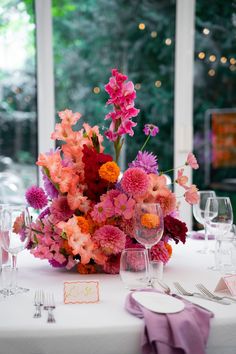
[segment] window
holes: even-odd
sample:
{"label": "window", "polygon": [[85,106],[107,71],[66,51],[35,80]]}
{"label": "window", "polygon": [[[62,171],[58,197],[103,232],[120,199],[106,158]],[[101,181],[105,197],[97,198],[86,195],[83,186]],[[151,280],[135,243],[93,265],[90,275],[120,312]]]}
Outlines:
{"label": "window", "polygon": [[19,203],[24,200],[24,190],[29,184],[36,183],[37,179],[37,171],[34,163],[37,156],[37,136],[36,91],[35,36],[35,29],[33,3],[32,1],[6,1],[1,1],[0,8],[1,21],[0,34],[0,114],[0,202],[10,202]]}

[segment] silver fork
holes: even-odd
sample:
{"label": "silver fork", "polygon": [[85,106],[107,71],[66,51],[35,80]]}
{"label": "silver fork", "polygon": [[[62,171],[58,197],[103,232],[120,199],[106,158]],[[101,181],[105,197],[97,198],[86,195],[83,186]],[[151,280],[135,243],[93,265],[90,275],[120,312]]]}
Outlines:
{"label": "silver fork", "polygon": [[177,282],[173,282],[174,285],[181,295],[188,296],[193,296],[197,297],[211,301],[219,303],[225,305],[229,305],[230,303],[226,301],[222,300],[218,300],[214,299],[202,294],[203,293],[191,292],[190,292],[184,289],[181,284]]}
{"label": "silver fork", "polygon": [[206,288],[203,284],[199,283],[200,284],[196,284],[196,286],[201,293],[208,296],[209,297],[217,300],[228,299],[234,302],[236,302],[236,299],[233,298],[229,296],[219,296],[213,293]]}
{"label": "silver fork", "polygon": [[55,319],[53,312],[56,306],[55,307],[55,302],[53,293],[46,293],[45,298],[44,305],[44,309],[48,311],[48,315],[47,322],[50,323],[54,323],[56,322]]}
{"label": "silver fork", "polygon": [[41,316],[41,307],[43,306],[44,302],[44,291],[41,289],[37,289],[35,292],[34,300],[35,312],[33,317],[36,318],[40,318]]}

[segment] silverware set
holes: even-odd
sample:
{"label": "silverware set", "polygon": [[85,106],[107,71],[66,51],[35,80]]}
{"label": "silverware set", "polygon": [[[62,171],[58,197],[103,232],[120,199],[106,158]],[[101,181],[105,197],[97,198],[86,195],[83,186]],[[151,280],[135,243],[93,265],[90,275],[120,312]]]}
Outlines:
{"label": "silverware set", "polygon": [[53,293],[43,293],[45,292],[41,289],[37,289],[35,292],[34,301],[35,311],[33,317],[34,318],[38,318],[42,317],[42,308],[47,311],[47,322],[50,323],[56,323],[53,311],[56,307],[55,305],[55,301]]}
{"label": "silverware set", "polygon": [[196,284],[196,286],[199,291],[200,292],[190,292],[185,289],[180,283],[176,282],[173,283],[173,284],[180,294],[184,296],[193,296],[197,297],[211,301],[216,302],[223,305],[230,305],[231,303],[236,301],[236,299],[232,298],[233,297],[225,296],[221,297],[216,295],[208,290],[203,284]]}

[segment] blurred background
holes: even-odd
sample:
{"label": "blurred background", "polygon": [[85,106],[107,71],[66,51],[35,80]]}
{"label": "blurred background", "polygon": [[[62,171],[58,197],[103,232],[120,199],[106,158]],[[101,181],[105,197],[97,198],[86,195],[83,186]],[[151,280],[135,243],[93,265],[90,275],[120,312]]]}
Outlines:
{"label": "blurred background", "polygon": [[[181,6],[181,0],[56,0],[52,1],[44,0],[1,0],[0,7],[0,202],[12,201],[17,202],[24,200],[24,191],[30,185],[38,183],[39,177],[35,164],[38,154],[39,139],[48,139],[49,131],[39,137],[39,118],[42,126],[50,117],[39,117],[38,83],[40,79],[37,67],[37,32],[42,23],[37,21],[37,5],[49,4],[50,8],[48,15],[52,25],[52,36],[50,44],[53,55],[53,78],[54,106],[53,125],[57,119],[56,112],[68,108],[82,113],[85,120],[92,124],[98,124],[106,130],[104,117],[107,112],[105,104],[108,97],[104,90],[104,86],[108,81],[112,68],[117,68],[127,74],[134,83],[137,93],[136,105],[140,112],[134,138],[127,138],[122,161],[123,168],[134,159],[145,138],[142,130],[145,123],[153,123],[159,126],[160,134],[149,142],[147,149],[158,155],[160,171],[166,171],[174,165],[175,86],[176,60],[176,29],[183,24],[177,22],[177,5]],[[193,88],[192,117],[192,141],[193,151],[198,159],[201,168],[193,173],[193,182],[201,189],[215,189],[217,194],[229,196],[236,216],[236,26],[236,0],[215,1],[191,0],[194,7],[194,28],[193,73],[191,84]],[[183,61],[187,53],[182,52]],[[190,117],[182,117],[187,121]]]}

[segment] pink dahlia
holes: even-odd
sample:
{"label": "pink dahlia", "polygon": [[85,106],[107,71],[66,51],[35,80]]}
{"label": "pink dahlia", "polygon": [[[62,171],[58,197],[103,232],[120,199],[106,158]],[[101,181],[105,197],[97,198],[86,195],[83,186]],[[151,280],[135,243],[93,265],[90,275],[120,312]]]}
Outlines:
{"label": "pink dahlia", "polygon": [[44,191],[41,187],[33,186],[26,191],[26,199],[30,206],[34,208],[35,209],[41,209],[46,206],[48,202],[47,197]]}
{"label": "pink dahlia", "polygon": [[163,262],[164,264],[167,263],[170,257],[170,256],[166,247],[165,248],[165,243],[163,241],[159,241],[157,244],[152,247],[151,252],[151,256],[152,260],[159,260]]}
{"label": "pink dahlia", "polygon": [[143,195],[147,192],[148,187],[149,183],[149,179],[147,174],[142,168],[138,167],[134,167],[126,170],[121,181],[121,186],[124,191],[129,195],[136,197]]}
{"label": "pink dahlia", "polygon": [[110,225],[105,225],[96,230],[93,236],[93,240],[99,244],[103,251],[106,255],[117,254],[123,250],[124,249],[126,240],[126,236],[124,232],[119,229],[118,227]]}
{"label": "pink dahlia", "polygon": [[141,167],[144,171],[148,173],[152,173],[156,174],[157,172],[158,165],[157,162],[157,157],[151,153],[150,153],[146,151],[142,152],[143,151],[139,151],[135,160],[131,163],[129,163],[129,167]]}

